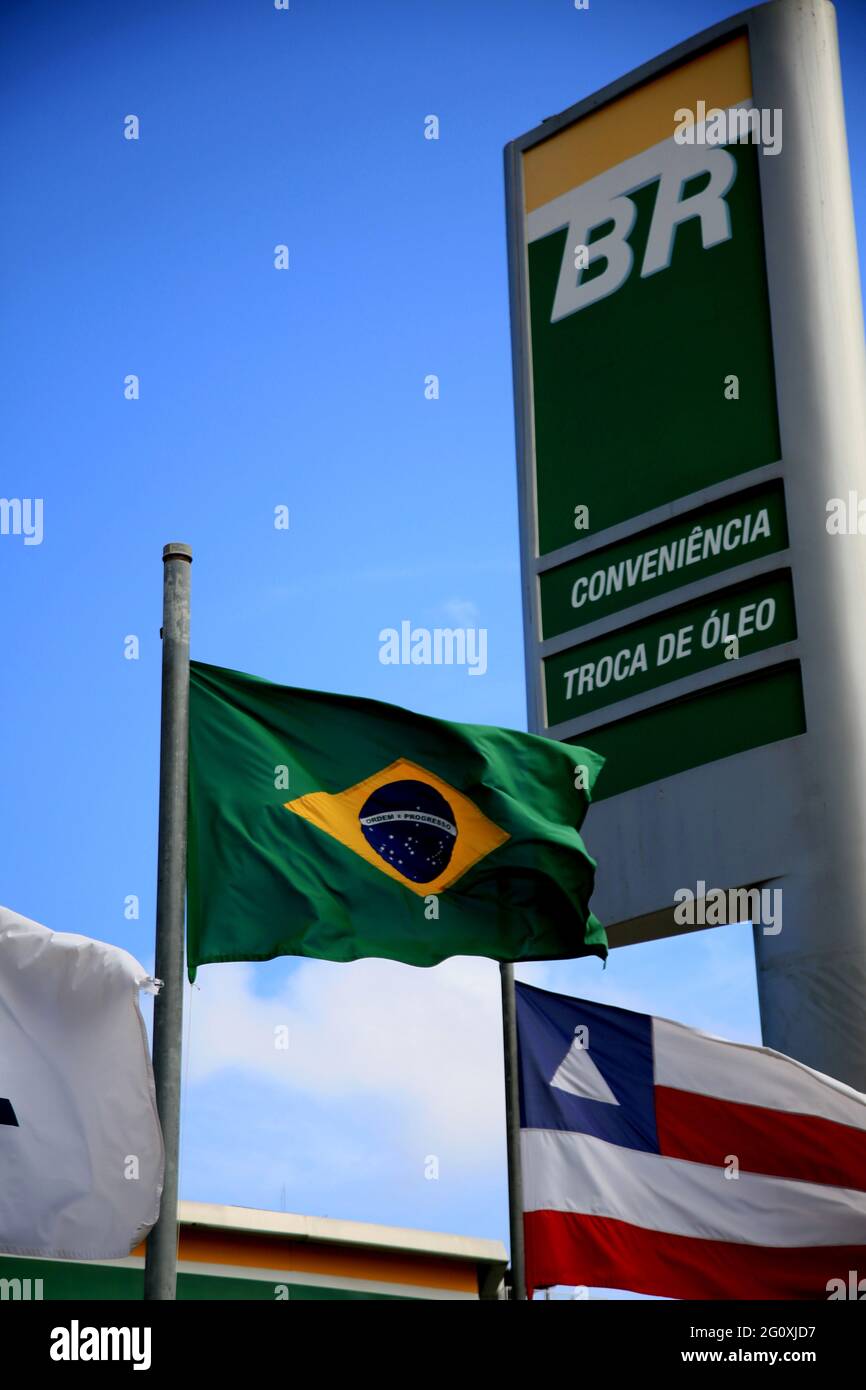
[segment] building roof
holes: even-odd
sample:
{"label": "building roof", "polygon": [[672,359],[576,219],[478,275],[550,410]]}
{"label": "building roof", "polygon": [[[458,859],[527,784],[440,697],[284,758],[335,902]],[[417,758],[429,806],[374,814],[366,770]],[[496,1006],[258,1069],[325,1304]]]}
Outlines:
{"label": "building roof", "polygon": [[371,1256],[400,1255],[408,1259],[453,1261],[456,1266],[474,1266],[477,1272],[479,1295],[485,1298],[495,1298],[507,1266],[507,1254],[502,1241],[369,1223],[208,1203],[180,1201],[177,1220],[185,1231],[210,1231],[231,1239],[262,1237],[294,1243],[305,1242],[318,1247],[366,1252]]}
{"label": "building roof", "polygon": [[282,1236],[297,1240],[313,1240],[454,1257],[460,1259],[507,1264],[507,1256],[503,1242],[496,1240],[323,1217],[310,1216],[235,1206],[185,1201],[179,1201],[178,1218],[181,1224],[203,1226],[221,1230]]}

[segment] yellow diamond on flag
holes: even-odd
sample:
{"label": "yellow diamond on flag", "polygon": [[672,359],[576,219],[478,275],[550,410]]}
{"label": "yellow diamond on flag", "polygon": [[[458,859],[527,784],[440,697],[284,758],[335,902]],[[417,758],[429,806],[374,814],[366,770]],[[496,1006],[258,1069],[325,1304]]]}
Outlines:
{"label": "yellow diamond on flag", "polygon": [[418,764],[401,758],[370,777],[338,793],[313,792],[284,804],[286,809],[304,818],[370,863],[421,896],[443,892],[473,866],[511,837],[485,815],[466,795]]}

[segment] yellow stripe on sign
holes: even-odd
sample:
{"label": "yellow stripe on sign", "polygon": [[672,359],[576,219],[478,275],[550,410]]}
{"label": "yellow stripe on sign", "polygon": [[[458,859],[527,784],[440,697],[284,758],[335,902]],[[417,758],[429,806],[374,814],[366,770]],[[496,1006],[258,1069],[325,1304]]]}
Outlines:
{"label": "yellow stripe on sign", "polygon": [[[302,817],[337,840],[376,868],[423,897],[444,891],[476,863],[508,840],[510,836],[481,812],[469,798],[430,771],[406,759],[400,758],[370,777],[336,794],[321,792],[311,793],[284,804],[286,809]],[[370,795],[379,788],[401,780],[419,781],[439,792],[445,799],[454,814],[457,833],[451,858],[445,870],[433,879],[423,883],[413,881],[375,851],[364,835],[359,820],[361,810]]]}
{"label": "yellow stripe on sign", "polygon": [[676,110],[687,108],[694,112],[699,100],[723,110],[736,106],[753,95],[747,37],[743,34],[609,102],[528,151],[523,156],[525,211],[529,213],[608,169],[674,135]]}

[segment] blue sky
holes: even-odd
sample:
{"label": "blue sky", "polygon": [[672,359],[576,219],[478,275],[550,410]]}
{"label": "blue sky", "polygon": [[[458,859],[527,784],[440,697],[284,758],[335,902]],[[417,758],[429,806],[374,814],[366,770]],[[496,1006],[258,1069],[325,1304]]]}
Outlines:
{"label": "blue sky", "polygon": [[[50,926],[111,940],[152,962],[160,664],[161,547],[169,539],[193,544],[193,655],[291,684],[364,694],[446,717],[525,727],[502,171],[504,142],[739,6],[718,0],[595,0],[581,13],[568,0],[294,1],[286,14],[267,0],[164,0],[38,5],[3,0],[0,134],[7,195],[0,236],[4,310],[0,493],[44,499],[44,543],[0,536],[4,751],[0,901]],[[372,961],[350,966],[289,962],[203,969],[190,999],[182,1181],[183,1196],[493,1236],[507,1236],[496,966],[462,959],[429,972]],[[667,1014],[742,1040],[759,1037],[749,927],[737,927],[615,953],[605,973],[594,960],[524,970],[532,982]],[[474,680],[461,668],[382,666],[377,633],[406,619],[423,626],[477,624],[489,630],[488,673]],[[866,244],[866,8],[857,0],[838,4],[849,140],[861,248]],[[290,1049],[275,1057],[271,1030],[286,1022]],[[289,245],[290,270],[273,269],[274,245]],[[140,376],[140,400],[124,400],[124,377]],[[127,114],[140,117],[140,140],[122,138]],[[440,376],[440,400],[424,399],[426,374]],[[140,921],[123,918],[128,894],[140,896]],[[424,140],[426,115],[440,117],[440,140]],[[274,530],[273,509],[289,507],[289,531]],[[127,636],[139,637],[140,659],[124,659]],[[439,1157],[439,1179],[424,1178],[428,1156]]]}

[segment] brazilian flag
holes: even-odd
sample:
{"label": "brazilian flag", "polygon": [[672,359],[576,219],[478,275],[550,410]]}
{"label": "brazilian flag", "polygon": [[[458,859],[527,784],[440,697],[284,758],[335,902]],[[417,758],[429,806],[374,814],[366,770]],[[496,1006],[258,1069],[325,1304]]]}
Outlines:
{"label": "brazilian flag", "polygon": [[530,734],[429,718],[375,701],[291,688],[195,661],[191,664],[189,809],[188,962],[191,979],[200,964],[294,955],[341,961],[376,956],[428,967],[458,953],[515,961],[607,955],[605,932],[588,907],[596,867],[579,834],[602,758],[589,751]]}

